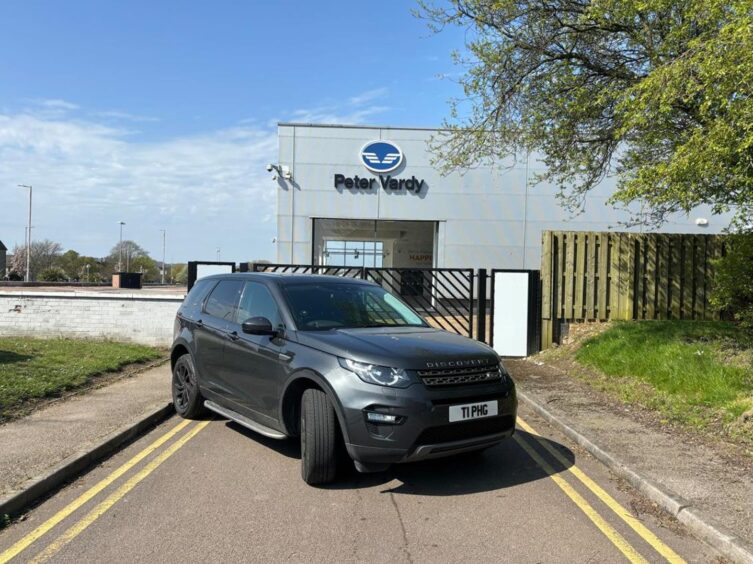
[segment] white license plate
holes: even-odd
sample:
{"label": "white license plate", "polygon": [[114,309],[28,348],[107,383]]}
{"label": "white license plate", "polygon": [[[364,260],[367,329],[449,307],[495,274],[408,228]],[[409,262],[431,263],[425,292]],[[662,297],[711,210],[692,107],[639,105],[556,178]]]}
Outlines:
{"label": "white license plate", "polygon": [[453,422],[495,416],[498,414],[498,401],[488,401],[476,403],[460,405],[454,405],[449,407],[449,421]]}

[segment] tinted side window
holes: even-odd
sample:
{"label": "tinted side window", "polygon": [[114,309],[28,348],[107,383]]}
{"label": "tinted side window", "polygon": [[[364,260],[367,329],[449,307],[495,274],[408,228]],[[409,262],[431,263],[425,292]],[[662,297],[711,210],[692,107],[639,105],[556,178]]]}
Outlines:
{"label": "tinted side window", "polygon": [[200,307],[201,303],[214,282],[210,280],[198,280],[195,284],[184,300],[184,307],[192,309]]}
{"label": "tinted side window", "polygon": [[267,287],[262,284],[254,282],[247,282],[245,286],[238,310],[236,321],[240,323],[252,317],[264,317],[270,320],[273,327],[276,327],[281,324],[281,319],[276,301]]}
{"label": "tinted side window", "polygon": [[225,320],[232,320],[234,316],[236,307],[238,303],[243,286],[243,282],[239,280],[223,280],[219,282],[210,295],[206,303],[204,311],[210,315]]}

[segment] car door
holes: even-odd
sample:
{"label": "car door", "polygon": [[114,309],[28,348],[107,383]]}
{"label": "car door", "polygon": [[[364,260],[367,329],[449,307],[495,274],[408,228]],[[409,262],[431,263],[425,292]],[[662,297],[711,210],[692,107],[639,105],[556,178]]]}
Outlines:
{"label": "car door", "polygon": [[243,280],[221,280],[214,288],[205,301],[195,332],[197,356],[202,383],[209,391],[228,400],[232,398],[231,388],[226,380],[224,350],[236,312],[237,307],[243,287]]}
{"label": "car door", "polygon": [[263,317],[268,318],[274,328],[283,328],[279,308],[273,295],[264,284],[256,282],[246,282],[227,345],[225,351],[227,378],[237,402],[241,406],[248,416],[269,424],[278,421],[279,392],[285,379],[287,355],[282,354],[283,338],[264,335],[253,335],[242,333],[241,323],[252,317]]}

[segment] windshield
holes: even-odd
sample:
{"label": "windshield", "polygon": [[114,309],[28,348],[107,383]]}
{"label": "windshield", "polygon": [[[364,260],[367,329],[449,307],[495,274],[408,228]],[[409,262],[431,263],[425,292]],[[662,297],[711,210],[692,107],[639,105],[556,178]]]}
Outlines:
{"label": "windshield", "polygon": [[404,326],[426,326],[425,322],[407,305],[380,287],[362,284],[330,282],[290,284],[281,286],[298,329],[303,330],[324,330],[338,328],[385,327]]}

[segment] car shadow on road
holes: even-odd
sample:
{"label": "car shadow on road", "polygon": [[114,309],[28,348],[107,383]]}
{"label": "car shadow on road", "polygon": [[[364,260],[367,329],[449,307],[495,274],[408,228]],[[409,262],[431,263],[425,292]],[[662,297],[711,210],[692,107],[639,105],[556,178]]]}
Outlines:
{"label": "car shadow on road", "polygon": [[[392,479],[402,482],[383,491],[386,493],[437,496],[462,495],[499,490],[547,478],[550,474],[532,459],[516,439],[509,439],[492,448],[480,453],[473,453],[446,458],[393,466],[386,474]],[[542,437],[541,441],[560,453],[566,464],[561,463],[545,451],[536,441],[536,437],[519,430],[515,432],[519,440],[523,440],[548,462],[556,474],[562,472],[574,464],[575,455],[564,445]]]}
{"label": "car shadow on road", "polygon": [[[462,495],[499,490],[547,478],[550,474],[530,457],[521,445],[520,440],[532,448],[546,461],[555,473],[563,472],[575,463],[575,455],[570,449],[560,443],[543,437],[537,437],[518,429],[515,436],[483,452],[468,453],[426,461],[393,465],[387,471],[370,474],[359,474],[346,454],[343,458],[337,481],[320,488],[337,490],[368,488],[389,485],[382,493],[439,496]],[[300,444],[298,440],[278,440],[267,438],[232,421],[226,421],[227,427],[289,458],[300,459]],[[559,453],[564,464],[550,454],[538,441]]]}
{"label": "car shadow on road", "polygon": [[300,449],[300,441],[292,439],[279,440],[266,437],[239,424],[231,420],[225,420],[226,426],[236,432],[241,434],[267,448],[269,448],[289,458],[300,459],[301,454]]}

